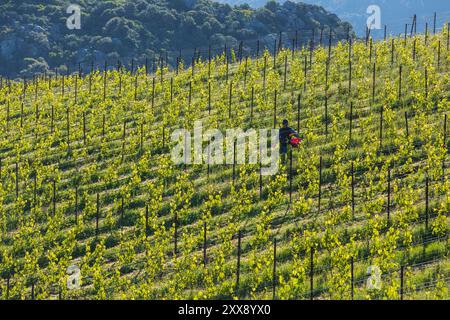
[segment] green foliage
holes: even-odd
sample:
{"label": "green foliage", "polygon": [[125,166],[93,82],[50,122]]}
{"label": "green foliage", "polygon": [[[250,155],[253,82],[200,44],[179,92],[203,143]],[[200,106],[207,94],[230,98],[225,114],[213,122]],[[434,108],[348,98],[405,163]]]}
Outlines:
{"label": "green foliage", "polygon": [[[90,67],[90,62],[94,60],[98,64],[106,60],[113,64],[120,58],[128,67],[132,58],[142,62],[146,59],[170,51],[170,63],[175,64],[179,49],[192,49],[202,47],[209,43],[215,47],[234,46],[241,40],[255,40],[270,34],[276,34],[279,30],[291,31],[290,21],[294,21],[303,30],[309,30],[314,27],[327,26],[336,30],[336,40],[346,37],[347,25],[326,12],[320,11],[319,7],[309,6],[307,10],[300,10],[301,5],[293,5],[299,8],[294,10],[286,5],[272,4],[263,9],[235,8],[207,0],[182,0],[96,1],[90,0],[78,1],[82,11],[80,30],[70,30],[66,28],[66,20],[70,15],[66,13],[67,1],[56,0],[44,5],[38,2],[28,1],[10,1],[0,4],[0,70],[0,74],[12,77],[23,76],[27,77],[65,65],[74,68],[78,62],[85,62],[85,68]],[[313,21],[309,16],[315,16]],[[190,60],[191,56],[183,58]]]}
{"label": "green foliage", "polygon": [[[228,67],[224,56],[213,57],[211,63],[199,60],[194,69],[162,70],[147,74],[142,67],[133,74],[122,69],[47,78],[37,77],[34,82],[10,81],[0,87],[0,148],[1,152],[0,205],[0,298],[5,299],[30,299],[32,290],[36,299],[53,299],[59,296],[69,299],[148,299],[271,298],[274,283],[278,299],[303,299],[309,297],[310,281],[313,274],[313,296],[322,299],[350,299],[353,269],[354,299],[398,299],[400,295],[400,270],[404,271],[404,298],[448,298],[449,261],[448,257],[449,211],[448,142],[444,140],[444,115],[448,113],[450,51],[442,50],[441,60],[437,61],[436,44],[448,40],[448,29],[426,38],[429,45],[416,45],[418,59],[410,55],[415,42],[425,43],[425,37],[397,38],[375,43],[372,57],[364,41],[352,43],[353,80],[351,91],[347,89],[349,42],[341,42],[331,48],[329,66],[326,47],[318,47],[314,50],[281,50],[275,58],[268,53],[240,62],[234,57]],[[294,127],[298,116],[303,143],[293,151],[293,172],[288,171],[291,164],[279,163],[277,175],[259,177],[260,165],[176,165],[170,160],[171,134],[177,128],[193,129],[195,121],[202,120],[205,128],[224,130],[234,127],[249,128],[273,128],[273,116],[289,119]],[[74,290],[66,288],[67,268],[75,264],[81,269],[81,287]],[[397,98],[398,66],[403,65],[404,94]],[[373,99],[371,61],[377,63],[377,80]],[[310,56],[314,62],[304,70],[300,68]],[[351,140],[349,134],[351,100],[353,104]],[[276,111],[272,98],[276,89],[279,95]],[[390,61],[390,44],[395,44],[394,61]],[[425,67],[428,75],[428,95],[424,87]],[[330,113],[327,135],[324,112]],[[408,136],[405,127],[405,111],[409,122]],[[236,281],[238,256],[240,281]],[[228,96],[231,83],[234,95]],[[212,91],[209,107],[209,85]]]}

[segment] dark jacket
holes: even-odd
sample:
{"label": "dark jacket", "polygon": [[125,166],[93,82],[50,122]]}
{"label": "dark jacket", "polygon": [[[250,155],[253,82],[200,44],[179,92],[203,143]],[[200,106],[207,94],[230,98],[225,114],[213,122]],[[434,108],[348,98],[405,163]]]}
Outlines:
{"label": "dark jacket", "polygon": [[280,152],[281,154],[287,153],[287,147],[289,143],[290,137],[291,133],[292,134],[297,137],[299,137],[298,133],[293,129],[290,127],[284,127],[279,129]]}

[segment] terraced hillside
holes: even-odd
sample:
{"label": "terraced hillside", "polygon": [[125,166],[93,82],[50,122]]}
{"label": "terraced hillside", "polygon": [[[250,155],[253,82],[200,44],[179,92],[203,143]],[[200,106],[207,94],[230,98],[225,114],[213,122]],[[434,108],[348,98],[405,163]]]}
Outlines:
{"label": "terraced hillside", "polygon": [[[0,296],[4,299],[173,299],[190,298],[259,299],[447,299],[450,281],[449,226],[450,194],[447,117],[450,107],[450,58],[448,25],[439,34],[413,35],[374,43],[357,41],[294,50],[282,49],[273,56],[267,51],[259,57],[245,58],[233,51],[174,71],[163,65],[154,73],[144,67],[127,71],[119,66],[86,74],[42,75],[23,82],[1,80],[0,89],[0,226]],[[173,145],[169,136],[175,128],[193,129],[194,121],[202,119],[204,128],[276,128],[285,117],[305,140],[274,176],[261,176],[259,165],[173,165],[170,156]],[[73,289],[78,275],[82,286]]]}

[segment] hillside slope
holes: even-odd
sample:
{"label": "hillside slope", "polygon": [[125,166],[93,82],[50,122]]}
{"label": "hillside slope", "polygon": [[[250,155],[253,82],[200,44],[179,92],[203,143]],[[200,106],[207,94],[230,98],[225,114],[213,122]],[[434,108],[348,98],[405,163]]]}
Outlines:
{"label": "hillside slope", "polygon": [[[448,299],[450,286],[449,235],[450,188],[448,151],[450,147],[447,118],[450,108],[450,57],[448,29],[435,35],[396,38],[383,42],[341,42],[330,48],[321,46],[309,50],[282,50],[273,57],[268,52],[248,60],[222,56],[198,61],[188,69],[173,70],[166,67],[153,73],[142,67],[132,73],[122,68],[91,73],[36,77],[29,82],[0,82],[0,298],[4,299],[233,299]],[[201,120],[206,129],[271,129],[286,117],[305,140],[292,155],[274,176],[262,176],[259,164],[176,165],[171,161],[172,131],[180,128],[193,129],[195,121]],[[66,282],[80,276],[79,287],[71,288]]]}

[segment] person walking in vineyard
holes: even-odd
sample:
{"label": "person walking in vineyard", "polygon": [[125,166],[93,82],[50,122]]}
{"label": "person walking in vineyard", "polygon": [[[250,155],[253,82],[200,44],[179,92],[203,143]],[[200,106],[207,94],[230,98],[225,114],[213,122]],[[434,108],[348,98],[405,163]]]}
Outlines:
{"label": "person walking in vineyard", "polygon": [[286,155],[288,151],[288,145],[291,145],[291,147],[297,147],[301,140],[298,133],[293,129],[289,126],[289,122],[285,118],[282,122],[282,126],[279,130],[280,153],[281,155],[282,163],[285,164],[286,162]]}

